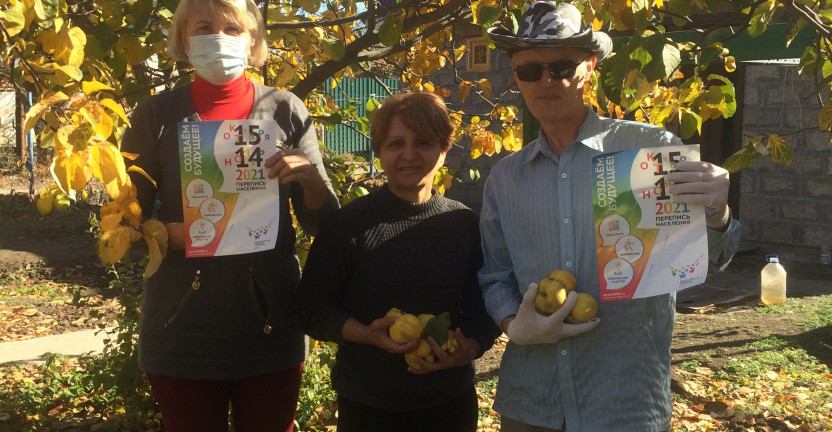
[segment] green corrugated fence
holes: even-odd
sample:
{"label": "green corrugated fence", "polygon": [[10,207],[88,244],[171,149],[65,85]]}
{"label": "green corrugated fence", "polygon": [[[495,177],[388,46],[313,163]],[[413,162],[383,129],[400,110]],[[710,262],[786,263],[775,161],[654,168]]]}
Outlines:
{"label": "green corrugated fence", "polygon": [[[387,90],[375,80],[367,78],[358,78],[354,79],[342,79],[336,88],[330,89],[332,79],[327,80],[325,87],[327,94],[331,95],[334,102],[342,108],[348,107],[351,101],[356,107],[359,116],[366,116],[366,104],[369,99],[375,99],[380,101],[388,96]],[[372,156],[371,146],[369,138],[360,133],[356,124],[353,122],[349,125],[338,125],[331,131],[326,129],[324,133],[324,143],[327,148],[339,154],[350,153],[370,160]],[[381,80],[394,94],[398,87],[398,80],[392,79],[383,79]]]}

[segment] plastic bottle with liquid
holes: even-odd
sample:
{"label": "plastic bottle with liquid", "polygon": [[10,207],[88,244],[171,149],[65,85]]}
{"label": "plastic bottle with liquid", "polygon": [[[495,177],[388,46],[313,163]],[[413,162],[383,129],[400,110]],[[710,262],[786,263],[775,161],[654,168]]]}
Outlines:
{"label": "plastic bottle with liquid", "polygon": [[767,255],[766,259],[768,263],[761,272],[761,300],[763,304],[770,305],[784,303],[786,300],[787,272],[780,263],[778,255]]}

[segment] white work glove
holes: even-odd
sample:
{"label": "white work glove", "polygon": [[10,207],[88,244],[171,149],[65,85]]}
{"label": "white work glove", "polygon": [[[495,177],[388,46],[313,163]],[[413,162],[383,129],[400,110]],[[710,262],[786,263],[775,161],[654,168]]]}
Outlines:
{"label": "white work glove", "polygon": [[671,183],[670,192],[673,196],[674,201],[689,204],[699,204],[717,210],[714,214],[706,218],[707,227],[718,229],[724,228],[730,221],[730,212],[727,204],[730,182],[728,171],[711,163],[700,161],[681,161],[676,163],[676,169],[668,174],[668,179]]}
{"label": "white work glove", "polygon": [[570,337],[587,332],[597,327],[600,321],[597,317],[587,322],[575,324],[565,323],[564,319],[568,315],[576,301],[578,296],[574,291],[569,293],[562,307],[550,316],[545,316],[537,312],[534,307],[534,300],[538,290],[538,285],[532,282],[524,296],[516,316],[508,325],[506,333],[513,342],[519,345],[554,343],[565,337]]}

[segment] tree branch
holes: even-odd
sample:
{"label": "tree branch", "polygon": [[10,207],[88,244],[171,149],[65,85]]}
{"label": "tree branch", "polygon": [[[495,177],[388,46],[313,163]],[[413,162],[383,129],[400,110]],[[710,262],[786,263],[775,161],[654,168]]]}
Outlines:
{"label": "tree branch", "polygon": [[[266,25],[266,30],[283,29],[299,29],[319,27],[327,27],[359,21],[365,19],[373,18],[373,22],[379,13],[383,13],[388,14],[411,7],[415,4],[419,4],[422,0],[405,0],[392,7],[387,8],[377,11],[375,7],[375,1],[369,1],[373,7],[366,11],[355,15],[329,20],[316,21],[288,22],[275,23]],[[437,4],[429,3],[421,6],[432,7],[438,7]]]}
{"label": "tree branch", "polygon": [[373,46],[379,44],[379,37],[377,31],[370,31],[347,46],[343,58],[339,60],[328,60],[311,72],[294,87],[291,91],[303,100],[315,88],[339,71],[355,63],[380,59],[408,49],[422,40],[445,28],[457,20],[471,18],[471,11],[466,6],[467,0],[451,0],[450,2],[426,14],[419,15],[404,21],[402,33],[410,32],[422,25],[433,22],[430,26],[421,30],[420,34],[390,47],[363,52]]}

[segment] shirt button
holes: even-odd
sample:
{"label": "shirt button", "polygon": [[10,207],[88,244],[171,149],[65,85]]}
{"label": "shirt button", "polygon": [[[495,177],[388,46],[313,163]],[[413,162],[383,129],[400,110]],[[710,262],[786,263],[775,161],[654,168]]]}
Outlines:
{"label": "shirt button", "polygon": [[567,353],[567,351],[566,350],[562,350],[561,353],[561,355],[565,356]]}
{"label": "shirt button", "polygon": [[567,261],[566,264],[567,267],[571,267],[572,265],[571,261]]}
{"label": "shirt button", "polygon": [[565,179],[567,178],[567,174],[566,173],[562,173],[561,176],[564,180]]}
{"label": "shirt button", "polygon": [[569,219],[568,218],[564,218],[563,221],[564,225],[565,224],[569,223]]}

